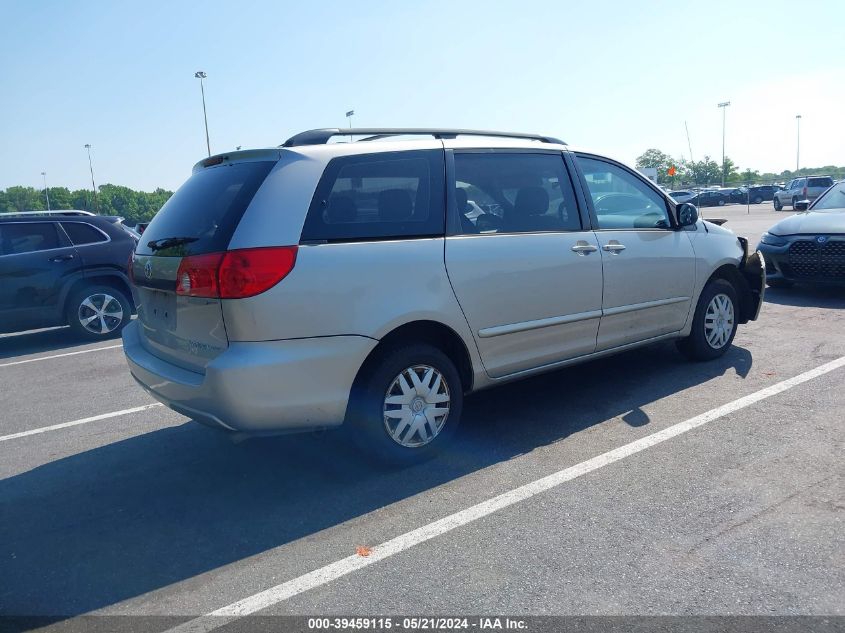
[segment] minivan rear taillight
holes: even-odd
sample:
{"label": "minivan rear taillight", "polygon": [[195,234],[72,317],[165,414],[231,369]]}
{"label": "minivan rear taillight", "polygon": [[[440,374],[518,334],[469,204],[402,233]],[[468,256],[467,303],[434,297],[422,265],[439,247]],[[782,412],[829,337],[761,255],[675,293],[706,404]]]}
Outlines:
{"label": "minivan rear taillight", "polygon": [[250,297],[264,292],[279,282],[292,271],[296,260],[297,246],[282,247],[253,248],[184,257],[178,269],[176,293],[180,295],[211,298],[234,299]]}

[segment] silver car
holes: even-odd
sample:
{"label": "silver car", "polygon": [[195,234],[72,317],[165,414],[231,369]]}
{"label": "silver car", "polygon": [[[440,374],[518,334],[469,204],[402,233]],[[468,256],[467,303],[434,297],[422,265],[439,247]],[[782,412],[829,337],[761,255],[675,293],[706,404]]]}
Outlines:
{"label": "silver car", "polygon": [[[714,359],[729,349],[739,324],[758,318],[765,280],[761,258],[729,230],[700,220],[694,205],[678,204],[631,167],[544,136],[460,130],[358,129],[315,130],[298,134],[279,147],[226,153],[203,160],[145,230],[131,264],[140,317],[124,330],[124,348],[133,377],[159,401],[206,425],[249,434],[274,434],[348,425],[356,442],[387,461],[405,463],[424,459],[444,447],[460,422],[464,394],[665,339],[675,339],[683,353],[694,359]],[[340,134],[365,138],[353,143],[328,143]]]}

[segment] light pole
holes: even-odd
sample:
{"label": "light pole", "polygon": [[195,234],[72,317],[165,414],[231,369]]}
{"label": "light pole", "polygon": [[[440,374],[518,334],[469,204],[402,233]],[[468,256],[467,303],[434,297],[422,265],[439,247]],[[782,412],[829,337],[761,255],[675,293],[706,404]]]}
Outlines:
{"label": "light pole", "polygon": [[797,133],[796,158],[796,175],[797,177],[800,167],[800,121],[802,117],[801,113],[796,115]]}
{"label": "light pole", "polygon": [[722,102],[716,105],[722,109],[723,119],[722,151],[722,173],[721,184],[723,188],[725,185],[725,110],[727,106],[730,106],[730,101]]}
{"label": "light pole", "polygon": [[46,197],[47,209],[48,213],[51,209],[50,206],[49,193],[47,185],[46,176],[46,170],[45,172],[41,172],[42,178],[43,176],[44,188]]}
{"label": "light pole", "polygon": [[206,135],[208,156],[211,156],[207,119],[206,107],[204,95],[204,84],[203,80],[207,78],[207,74],[203,71],[197,71],[194,77],[200,79],[202,99],[204,119],[205,125],[205,131]]}
{"label": "light pole", "polygon": [[351,110],[346,112],[346,117],[348,120],[349,127],[351,130],[352,126],[352,117],[355,115],[354,110]]}
{"label": "light pole", "polygon": [[84,146],[88,152],[89,166],[90,171],[91,175],[92,184],[92,188],[94,196],[95,210],[98,215],[99,213],[98,201],[96,185],[95,184],[93,168],[91,153],[91,144],[85,144]]}

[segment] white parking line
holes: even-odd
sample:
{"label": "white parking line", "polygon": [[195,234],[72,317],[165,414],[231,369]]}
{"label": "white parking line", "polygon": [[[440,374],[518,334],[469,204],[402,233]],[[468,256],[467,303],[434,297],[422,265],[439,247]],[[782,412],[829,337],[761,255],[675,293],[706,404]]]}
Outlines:
{"label": "white parking line", "polygon": [[93,352],[119,348],[123,346],[121,344],[102,347],[71,352],[70,352],[35,358],[4,363],[0,364],[0,368],[5,367],[29,363],[45,360],[88,353]]}
{"label": "white parking line", "polygon": [[123,410],[112,412],[68,422],[58,424],[34,429],[3,436],[0,436],[0,442],[2,442],[70,427],[112,418],[142,411],[161,406],[161,403],[150,404]]}
{"label": "white parking line", "polygon": [[469,524],[502,509],[528,499],[574,479],[635,454],[820,376],[845,366],[845,356],[684,421],[578,464],[529,483],[401,535],[373,548],[368,556],[352,555],[211,612],[206,615],[188,621],[170,630],[170,633],[204,633],[323,585],[465,525]]}

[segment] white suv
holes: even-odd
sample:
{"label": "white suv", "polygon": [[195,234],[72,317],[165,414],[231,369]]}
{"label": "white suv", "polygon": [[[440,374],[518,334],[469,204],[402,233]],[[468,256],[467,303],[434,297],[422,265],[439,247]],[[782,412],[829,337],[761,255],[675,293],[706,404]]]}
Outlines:
{"label": "white suv", "polygon": [[[442,129],[328,129],[300,133],[277,148],[233,152],[204,159],[146,229],[131,264],[140,319],[124,329],[124,347],[132,374],[152,395],[175,410],[211,426],[252,434],[271,434],[348,425],[358,443],[393,463],[424,459],[444,445],[458,426],[465,393],[662,340],[676,339],[682,352],[695,359],[714,359],[729,349],[738,325],[758,317],[766,275],[760,257],[730,231],[699,219],[695,206],[677,203],[632,168],[544,136]],[[329,143],[341,134],[365,138],[352,143]]]}

